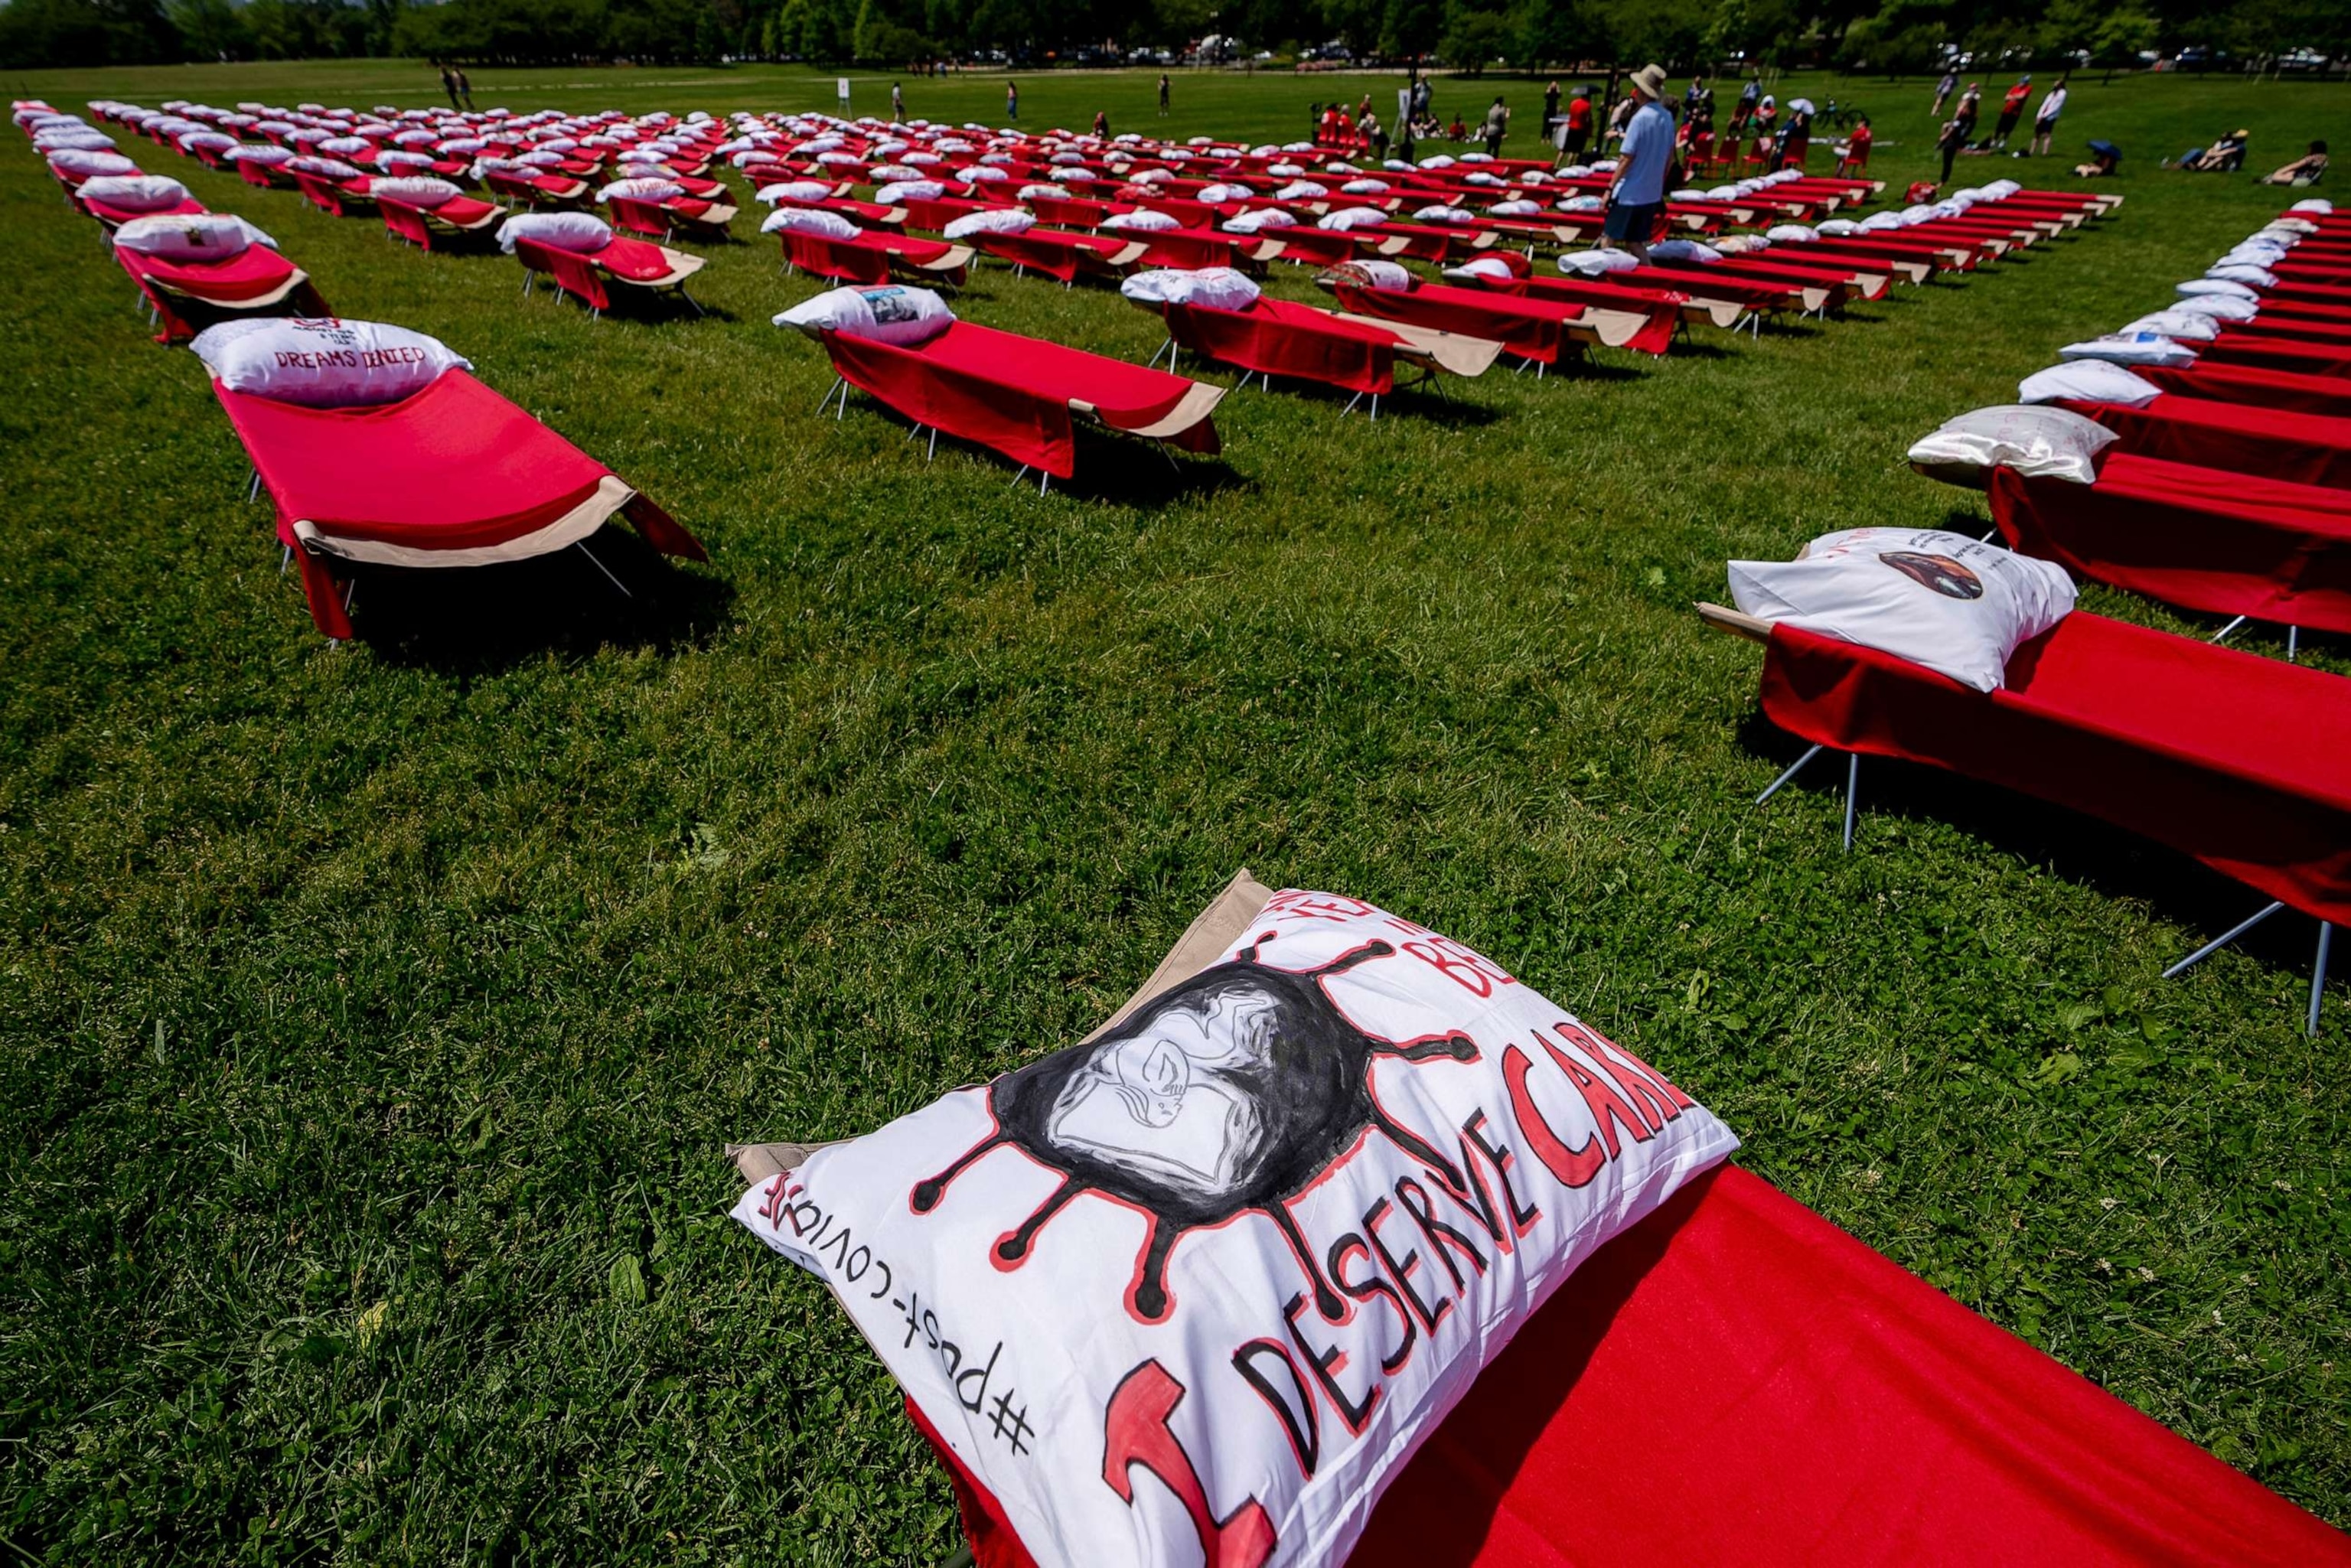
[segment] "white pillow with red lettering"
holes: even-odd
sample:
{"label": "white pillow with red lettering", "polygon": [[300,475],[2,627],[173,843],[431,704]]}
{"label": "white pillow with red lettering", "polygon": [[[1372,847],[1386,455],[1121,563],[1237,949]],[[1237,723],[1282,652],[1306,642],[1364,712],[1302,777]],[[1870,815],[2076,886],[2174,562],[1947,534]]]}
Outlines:
{"label": "white pillow with red lettering", "polygon": [[1645,1063],[1474,951],[1364,902],[1294,890],[1274,894],[1217,960],[1143,1002],[1096,1037],[935,1103],[864,1137],[823,1148],[739,1201],[734,1216],[763,1241],[824,1279],[927,1423],[996,1503],[1040,1568],[1343,1563],[1385,1487],[1510,1339],[1591,1254],[1737,1147],[1729,1129]]}
{"label": "white pillow with red lettering", "polygon": [[2076,589],[2062,567],[1941,529],[1858,528],[1822,536],[1795,561],[1732,561],[1729,567],[1730,588],[1740,611],[1894,654],[1984,692],[2002,687],[2007,662],[2020,645],[2051,629],[2074,608]]}
{"label": "white pillow with red lettering", "polygon": [[370,406],[397,402],[424,389],[447,371],[470,365],[436,339],[389,324],[327,318],[224,322],[197,335],[190,346],[222,386],[233,391],[315,408]]}
{"label": "white pillow with red lettering", "polygon": [[111,237],[116,247],[176,262],[216,262],[240,256],[256,243],[276,249],[276,241],[256,226],[234,214],[206,213],[192,214],[154,214],[132,219],[120,225]]}

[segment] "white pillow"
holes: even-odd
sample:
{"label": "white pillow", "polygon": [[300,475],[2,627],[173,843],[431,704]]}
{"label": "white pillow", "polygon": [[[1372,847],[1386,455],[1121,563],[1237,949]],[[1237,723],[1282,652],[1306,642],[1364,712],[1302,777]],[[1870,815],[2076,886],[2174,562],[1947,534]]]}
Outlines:
{"label": "white pillow", "polygon": [[2198,294],[2182,299],[2161,315],[2175,315],[2182,313],[2207,316],[2220,320],[2241,322],[2256,319],[2262,307],[2258,299],[2230,294]]}
{"label": "white pillow", "polygon": [[2275,287],[2277,282],[2275,276],[2264,268],[2244,265],[2222,263],[2207,269],[2207,277],[2246,285],[2258,289],[2266,290]]}
{"label": "white pillow", "polygon": [[74,179],[84,180],[99,177],[137,176],[140,172],[135,162],[118,153],[109,152],[64,149],[48,154],[47,161],[52,168]]}
{"label": "white pillow", "polygon": [[2096,479],[2095,455],[2118,436],[2090,418],[2066,410],[2032,406],[2001,405],[1975,410],[1954,417],[1911,446],[1907,455],[1913,465],[1954,483],[1980,486],[1982,470],[1997,465],[2008,466],[2027,476],[2053,476],[2088,485]]}
{"label": "white pillow", "polygon": [[2294,212],[2304,212],[2325,214],[2335,211],[2330,200],[2320,198],[2312,198],[2295,202],[2288,210]]}
{"label": "white pillow", "polygon": [[1066,193],[1064,188],[1057,184],[1047,183],[1023,184],[1017,193],[1017,199],[1023,202],[1040,199],[1061,199]]}
{"label": "white pillow", "polygon": [[1417,282],[1406,267],[1395,262],[1382,259],[1364,258],[1342,263],[1331,268],[1326,276],[1343,277],[1363,286],[1395,291],[1410,291]]}
{"label": "white pillow", "polygon": [[773,205],[779,202],[819,202],[830,199],[834,187],[820,181],[787,181],[763,186],[756,193],[755,199],[764,204]]}
{"label": "white pillow", "polygon": [[858,225],[840,214],[816,208],[786,205],[778,207],[760,224],[760,233],[785,231],[810,233],[834,239],[853,239],[862,232]]}
{"label": "white pillow", "polygon": [[560,213],[523,213],[507,217],[499,226],[496,238],[503,252],[512,255],[517,238],[526,238],[541,245],[576,254],[592,255],[611,244],[614,233],[604,220],[589,213],[564,212]]}
{"label": "white pillow", "polygon": [[876,192],[876,203],[887,206],[911,200],[934,201],[945,196],[945,184],[935,181],[905,181],[882,185]]}
{"label": "white pillow", "polygon": [[464,193],[454,183],[435,177],[379,177],[370,183],[370,195],[428,210],[436,209]]}
{"label": "white pillow", "polygon": [[1298,220],[1294,215],[1280,209],[1267,208],[1244,212],[1225,222],[1221,226],[1228,233],[1255,234],[1268,228],[1280,229],[1297,225]]}
{"label": "white pillow", "polygon": [[1861,224],[1853,220],[1844,219],[1828,219],[1814,226],[1817,235],[1833,238],[1848,237],[1863,232]]}
{"label": "white pillow", "polygon": [[2061,364],[2034,373],[2020,382],[2018,399],[2021,403],[2034,404],[2064,401],[2118,403],[2133,407],[2142,406],[2161,394],[2158,388],[2120,366],[2100,361],[2091,360]]}
{"label": "white pillow", "polygon": [[653,177],[632,177],[611,182],[600,191],[595,199],[600,204],[617,198],[660,203],[686,196],[685,187],[674,181]]}
{"label": "white pillow", "polygon": [[1363,178],[1347,181],[1341,187],[1341,193],[1353,195],[1371,195],[1384,193],[1391,188],[1389,182],[1370,178]]}
{"label": "white pillow", "polygon": [[230,390],[309,407],[327,408],[370,406],[397,402],[420,392],[452,368],[469,368],[468,362],[437,340],[393,325],[330,319],[277,319],[222,323],[197,335],[191,346],[219,382]]}
{"label": "white pillow", "polygon": [[1860,221],[1858,227],[1864,230],[1881,231],[1898,229],[1908,225],[1900,213],[1882,211]]}
{"label": "white pillow", "polygon": [[1514,217],[1538,215],[1542,212],[1541,204],[1534,200],[1514,199],[1495,203],[1487,209],[1488,215],[1498,217]]}
{"label": "white pillow", "polygon": [[276,249],[276,242],[257,227],[233,214],[206,213],[198,214],[154,215],[134,218],[121,225],[111,237],[117,247],[172,261],[213,262],[233,258],[257,244]]}
{"label": "white pillow", "polygon": [[253,162],[261,165],[274,167],[290,164],[295,156],[289,150],[273,145],[253,144],[235,147],[222,154],[225,161],[235,162]]}
{"label": "white pillow", "polygon": [[1562,254],[1558,259],[1559,269],[1563,273],[1595,277],[1607,274],[1631,271],[1641,266],[1638,259],[1628,252],[1609,248],[1595,248]]}
{"label": "white pillow", "polygon": [[[432,169],[437,161],[426,154],[395,151],[386,151],[377,154],[375,161],[378,168],[396,174],[401,170]],[[380,182],[371,187],[371,192],[381,193]]]}
{"label": "white pillow", "polygon": [[1733,561],[1729,577],[1736,604],[1750,614],[1873,648],[1910,661],[1981,691],[2001,688],[2007,662],[2019,646],[2053,626],[2074,607],[2075,587],[2061,567],[1942,530],[1859,528],[1822,536],[1793,562]]}
{"label": "white pillow", "polygon": [[1473,950],[1364,902],[1291,890],[1273,895],[1209,966],[1172,984],[1092,1039],[940,1100],[746,1191],[733,1216],[764,1243],[822,1278],[915,1406],[1000,1506],[1028,1555],[1041,1563],[1120,1568],[1186,1563],[1337,1564],[1354,1548],[1380,1494],[1491,1360],[1585,1260],[1737,1147],[1724,1124],[1646,1064]]}
{"label": "white pillow", "polygon": [[1327,187],[1320,183],[1304,180],[1296,180],[1279,187],[1272,197],[1278,201],[1309,201],[1322,198],[1328,194]]}
{"label": "white pillow", "polygon": [[2177,292],[2184,297],[2229,296],[2257,302],[2261,298],[2260,292],[2243,283],[2206,277],[2183,281],[2177,286]]}
{"label": "white pillow", "polygon": [[1128,298],[1143,302],[1190,304],[1230,311],[1244,310],[1261,295],[1260,286],[1241,273],[1229,267],[1211,267],[1194,270],[1157,269],[1137,272],[1121,282],[1121,293]]}
{"label": "white pillow", "polygon": [[2177,309],[2164,309],[2144,316],[2118,329],[2118,332],[2125,335],[2145,332],[2197,341],[2210,341],[2220,334],[2220,324],[2210,316]]}
{"label": "white pillow", "polygon": [[2110,334],[2062,347],[2058,355],[2062,361],[2097,360],[2119,365],[2183,366],[2196,362],[2199,352],[2194,346],[2155,332]]}
{"label": "white pillow", "polygon": [[1475,258],[1458,267],[1445,269],[1447,277],[1465,279],[1491,278],[1505,280],[1513,278],[1516,275],[1507,261],[1499,256],[1487,256]]}
{"label": "white pillow", "polygon": [[1649,247],[1652,255],[1671,260],[1684,260],[1704,264],[1719,263],[1723,257],[1723,253],[1711,246],[1687,239],[1668,239],[1653,245]]}
{"label": "white pillow", "polygon": [[1038,220],[1032,214],[1016,209],[992,209],[967,214],[950,221],[942,231],[946,240],[958,241],[975,235],[987,234],[1019,235],[1036,225]]}
{"label": "white pillow", "polygon": [[79,188],[81,196],[116,209],[136,213],[159,213],[188,202],[190,193],[180,182],[167,177],[150,175],[100,176],[87,179]]}
{"label": "white pillow", "polygon": [[1464,209],[1446,204],[1440,203],[1420,207],[1413,213],[1414,221],[1423,224],[1448,225],[1467,225],[1474,221],[1474,214]]}
{"label": "white pillow", "polygon": [[1784,223],[1772,225],[1765,231],[1765,236],[1775,243],[1801,243],[1815,241],[1821,236],[1813,227],[1798,224]]}
{"label": "white pillow", "polygon": [[1387,221],[1388,214],[1381,209],[1368,206],[1353,206],[1329,213],[1317,221],[1316,227],[1334,231],[1350,231],[1360,228],[1383,225]]}
{"label": "white pillow", "polygon": [[1562,198],[1555,204],[1560,211],[1573,213],[1597,212],[1604,209],[1606,204],[1603,196],[1585,194]]}
{"label": "white pillow", "polygon": [[297,172],[334,181],[347,181],[360,177],[362,171],[340,160],[314,156],[295,156],[287,166]]}
{"label": "white pillow", "polygon": [[1255,193],[1249,187],[1228,183],[1215,183],[1204,187],[1198,193],[1196,199],[1206,204],[1216,204],[1251,199]]}
{"label": "white pillow", "polygon": [[1176,229],[1182,226],[1177,219],[1165,213],[1152,210],[1141,210],[1114,214],[1103,220],[1101,228],[1111,231],[1161,232]]}
{"label": "white pillow", "polygon": [[894,286],[839,287],[818,295],[772,318],[774,325],[794,328],[813,338],[825,330],[912,348],[943,334],[956,319],[937,294],[925,288]]}

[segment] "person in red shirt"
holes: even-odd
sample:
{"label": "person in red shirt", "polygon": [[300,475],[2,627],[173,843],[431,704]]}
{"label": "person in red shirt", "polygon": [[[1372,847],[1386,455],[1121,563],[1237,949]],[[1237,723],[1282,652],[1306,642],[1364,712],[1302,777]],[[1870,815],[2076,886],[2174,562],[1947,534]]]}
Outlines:
{"label": "person in red shirt", "polygon": [[1335,130],[1335,143],[1343,148],[1353,146],[1355,131],[1355,120],[1343,109],[1337,115]]}
{"label": "person in red shirt", "polygon": [[2027,73],[2007,91],[1991,145],[1995,148],[2004,148],[2008,135],[2015,129],[2032,93],[2032,78]]}
{"label": "person in red shirt", "polygon": [[1331,144],[1336,141],[1339,113],[1336,106],[1332,105],[1323,110],[1319,128],[1318,140],[1324,144]]}
{"label": "person in red shirt", "polygon": [[1593,119],[1593,111],[1588,87],[1578,87],[1567,107],[1561,149],[1566,162],[1577,162],[1590,141]]}

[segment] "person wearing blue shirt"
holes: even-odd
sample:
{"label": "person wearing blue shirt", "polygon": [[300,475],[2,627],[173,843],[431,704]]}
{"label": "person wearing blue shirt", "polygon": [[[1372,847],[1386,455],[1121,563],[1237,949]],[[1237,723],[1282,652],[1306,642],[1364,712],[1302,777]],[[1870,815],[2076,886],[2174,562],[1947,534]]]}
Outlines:
{"label": "person wearing blue shirt", "polygon": [[1626,126],[1607,198],[1607,211],[1603,230],[1604,241],[1646,261],[1647,247],[1664,211],[1666,181],[1675,145],[1676,129],[1671,113],[1662,105],[1666,72],[1654,62],[1633,75],[1629,85],[1639,104]]}

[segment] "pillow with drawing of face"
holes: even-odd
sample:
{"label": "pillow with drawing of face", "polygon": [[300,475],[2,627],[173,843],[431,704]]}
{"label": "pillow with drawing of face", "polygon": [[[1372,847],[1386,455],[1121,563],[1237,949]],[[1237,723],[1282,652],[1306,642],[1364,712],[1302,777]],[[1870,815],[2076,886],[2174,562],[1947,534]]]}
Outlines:
{"label": "pillow with drawing of face", "polygon": [[1125,1568],[1181,1563],[1334,1565],[1344,1562],[1379,1495],[1491,1358],[1592,1253],[1736,1147],[1724,1125],[1637,1057],[1471,949],[1361,900],[1295,890],[1271,894],[1243,874],[1196,924],[1141,994],[1093,1036],[854,1139],[758,1166],[734,1216],[762,1241],[824,1279],[896,1380],[958,1477],[1042,1568]]}
{"label": "pillow with drawing of face", "polygon": [[2003,685],[2007,662],[2020,645],[2053,627],[2074,606],[2075,588],[2062,568],[1955,533],[1928,529],[1858,528],[1821,536],[1794,562],[1733,561],[1728,570],[1738,608],[1750,614],[1890,653],[1985,692]]}

